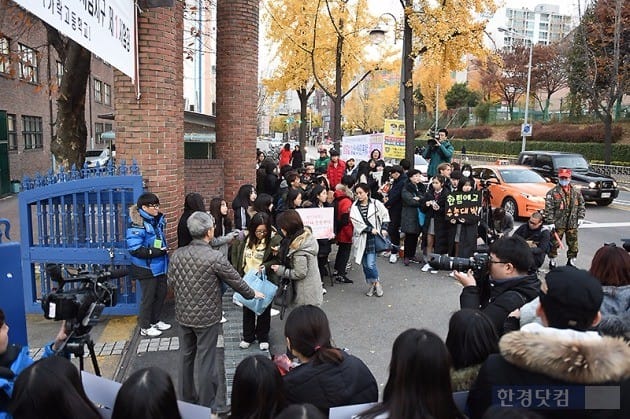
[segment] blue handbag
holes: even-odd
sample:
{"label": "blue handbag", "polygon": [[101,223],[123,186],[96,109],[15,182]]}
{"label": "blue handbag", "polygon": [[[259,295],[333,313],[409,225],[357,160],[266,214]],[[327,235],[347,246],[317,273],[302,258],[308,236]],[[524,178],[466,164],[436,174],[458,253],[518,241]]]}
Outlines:
{"label": "blue handbag", "polygon": [[426,214],[423,212],[418,208],[418,218],[419,224],[421,228],[424,226],[426,218]]}
{"label": "blue handbag", "polygon": [[260,273],[256,268],[246,273],[246,275],[242,279],[253,289],[265,295],[264,299],[246,299],[239,293],[234,293],[234,298],[257,315],[261,315],[272,302],[278,288],[274,283],[268,280],[264,268]]}
{"label": "blue handbag", "polygon": [[387,238],[379,234],[374,235],[375,252],[378,253],[385,251],[390,250],[391,245],[391,241]]}

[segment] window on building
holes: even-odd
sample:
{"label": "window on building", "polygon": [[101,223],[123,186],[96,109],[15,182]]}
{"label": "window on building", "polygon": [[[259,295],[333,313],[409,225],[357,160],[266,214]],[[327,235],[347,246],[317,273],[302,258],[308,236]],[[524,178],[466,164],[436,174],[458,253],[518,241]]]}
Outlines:
{"label": "window on building", "polygon": [[95,123],[94,128],[95,126],[95,143],[97,144],[101,144],[103,143],[102,136],[101,138],[103,131],[104,133],[104,127],[103,123]]}
{"label": "window on building", "polygon": [[63,63],[59,62],[61,61],[56,61],[56,74],[57,86],[61,86],[62,77],[63,77],[65,71]]}
{"label": "window on building", "polygon": [[103,94],[104,104],[107,105],[111,105],[111,85],[104,83],[103,85],[103,89],[104,96]]}
{"label": "window on building", "polygon": [[27,81],[31,83],[39,83],[38,70],[38,63],[37,52],[33,49],[27,46],[22,44],[18,44],[19,48],[19,54],[20,58],[19,67],[19,78],[23,80]]}
{"label": "window on building", "polygon": [[5,37],[0,37],[0,73],[9,74],[10,72],[10,54],[9,39]]}
{"label": "window on building", "polygon": [[104,126],[104,132],[112,131],[113,127],[114,126],[110,123],[105,123]]}
{"label": "window on building", "polygon": [[31,116],[22,116],[22,133],[24,141],[24,149],[34,149],[43,147],[43,123],[41,117]]}
{"label": "window on building", "polygon": [[103,101],[102,88],[102,84],[103,84],[100,80],[94,79],[94,100],[98,103],[102,103]]}
{"label": "window on building", "polygon": [[17,141],[17,122],[16,115],[12,114],[7,114],[8,139],[8,150],[17,150],[18,146]]}

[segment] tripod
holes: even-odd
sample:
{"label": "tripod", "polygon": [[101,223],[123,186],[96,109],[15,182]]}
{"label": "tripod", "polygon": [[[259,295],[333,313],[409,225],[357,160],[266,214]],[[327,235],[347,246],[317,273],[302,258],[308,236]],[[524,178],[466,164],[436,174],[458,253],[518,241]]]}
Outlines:
{"label": "tripod", "polygon": [[56,353],[67,355],[72,354],[79,359],[79,367],[80,371],[84,371],[84,364],[85,346],[87,346],[94,372],[97,376],[101,376],[100,370],[95,352],[95,347],[94,342],[89,332],[91,327],[88,328],[74,327],[70,334]]}

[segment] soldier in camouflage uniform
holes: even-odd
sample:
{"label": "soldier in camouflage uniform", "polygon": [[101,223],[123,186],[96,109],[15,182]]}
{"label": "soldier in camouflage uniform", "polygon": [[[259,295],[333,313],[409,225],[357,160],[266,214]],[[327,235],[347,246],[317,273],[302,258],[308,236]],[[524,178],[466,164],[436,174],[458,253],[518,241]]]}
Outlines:
{"label": "soldier in camouflage uniform", "polygon": [[570,184],[571,177],[572,173],[570,169],[564,168],[558,170],[559,183],[547,193],[545,201],[545,216],[547,220],[554,223],[558,239],[552,236],[551,249],[549,253],[549,269],[556,267],[556,259],[560,242],[566,232],[567,256],[567,265],[576,266],[576,259],[578,251],[578,226],[582,223],[585,216],[585,203],[581,192]]}

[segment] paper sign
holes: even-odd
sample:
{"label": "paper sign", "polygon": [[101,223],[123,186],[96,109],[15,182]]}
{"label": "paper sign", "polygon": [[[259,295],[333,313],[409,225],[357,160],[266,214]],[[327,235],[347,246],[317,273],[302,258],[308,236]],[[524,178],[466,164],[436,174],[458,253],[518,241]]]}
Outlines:
{"label": "paper sign", "polygon": [[330,207],[328,208],[307,208],[297,209],[297,211],[301,217],[304,225],[310,227],[316,239],[329,239],[334,237],[334,208]]}
{"label": "paper sign", "polygon": [[466,220],[469,223],[476,223],[480,219],[481,201],[479,192],[470,191],[472,192],[454,192],[448,195],[447,199],[446,220],[456,219],[458,220],[462,218]]}

